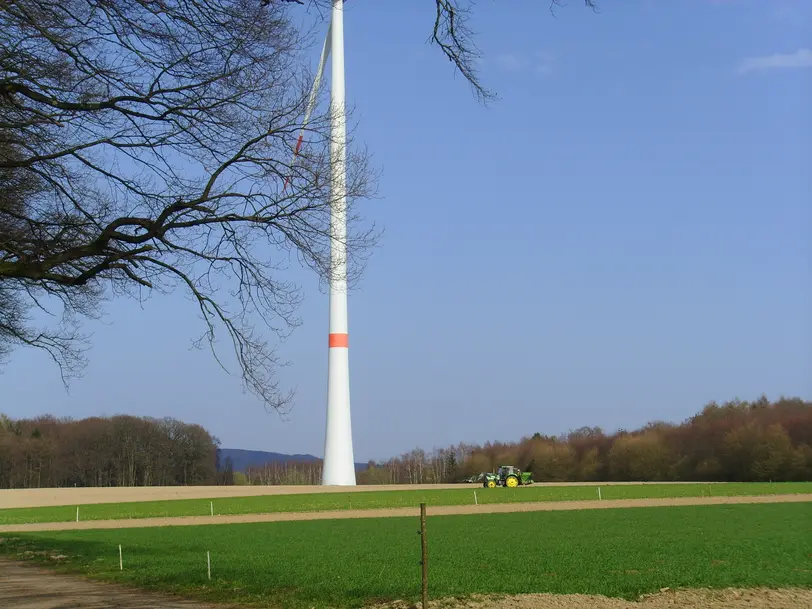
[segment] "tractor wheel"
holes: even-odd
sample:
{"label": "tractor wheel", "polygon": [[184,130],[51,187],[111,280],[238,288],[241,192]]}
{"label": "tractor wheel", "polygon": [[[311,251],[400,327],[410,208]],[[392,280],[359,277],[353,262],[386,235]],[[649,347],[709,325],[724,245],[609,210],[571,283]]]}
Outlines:
{"label": "tractor wheel", "polygon": [[496,486],[496,481],[492,480],[488,480],[486,484],[487,488],[495,488]]}
{"label": "tractor wheel", "polygon": [[519,485],[519,481],[518,477],[512,475],[508,477],[507,478],[505,484],[508,487],[513,488],[518,486]]}

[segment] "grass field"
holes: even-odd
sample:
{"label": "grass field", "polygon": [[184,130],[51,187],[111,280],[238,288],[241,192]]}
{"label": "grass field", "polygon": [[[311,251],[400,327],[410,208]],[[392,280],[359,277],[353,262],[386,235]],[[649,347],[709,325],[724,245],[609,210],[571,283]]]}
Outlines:
{"label": "grass field", "polygon": [[[434,598],[482,593],[579,592],[631,598],[666,587],[812,587],[812,503],[653,508],[647,509],[429,517],[430,589]],[[416,598],[419,588],[419,541],[416,518],[345,520],[70,532],[19,535],[0,544],[0,552],[57,564],[50,555],[68,556],[58,569],[154,590],[167,591],[202,600],[231,602],[254,606],[299,609],[330,606],[348,607],[376,601]],[[206,576],[206,551],[212,555],[212,582]],[[119,571],[118,544],[123,546],[124,571]]]}
{"label": "grass field", "polygon": [[[373,491],[361,493],[324,493],[222,498],[213,500],[215,514],[224,515],[364,509],[415,507],[422,501],[434,506],[459,505],[471,504],[474,500],[474,490],[469,488],[436,490]],[[812,493],[812,482],[793,483],[750,483],[686,484],[608,485],[600,486],[603,500],[713,496],[743,496]],[[144,502],[96,504],[80,507],[80,520],[106,520],[163,517],[204,516],[210,514],[210,499],[185,499]],[[533,486],[515,489],[477,489],[477,499],[480,504],[551,501],[598,500],[597,488],[593,486]],[[76,519],[76,505],[56,507],[0,509],[0,525],[12,524],[72,521]]]}

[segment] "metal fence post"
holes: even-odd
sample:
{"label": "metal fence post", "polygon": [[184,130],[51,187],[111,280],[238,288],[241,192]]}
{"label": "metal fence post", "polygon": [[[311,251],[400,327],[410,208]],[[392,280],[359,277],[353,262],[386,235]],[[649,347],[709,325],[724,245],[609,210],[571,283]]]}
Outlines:
{"label": "metal fence post", "polygon": [[423,609],[428,609],[428,552],[427,545],[426,522],[426,503],[420,503],[420,519],[421,551],[422,581],[422,605]]}

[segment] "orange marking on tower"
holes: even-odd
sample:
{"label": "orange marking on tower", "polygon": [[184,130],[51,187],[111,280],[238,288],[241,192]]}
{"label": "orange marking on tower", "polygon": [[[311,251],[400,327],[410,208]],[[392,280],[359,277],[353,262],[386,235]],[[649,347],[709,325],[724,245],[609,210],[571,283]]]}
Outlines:
{"label": "orange marking on tower", "polygon": [[329,348],[348,348],[348,333],[330,333],[329,336]]}

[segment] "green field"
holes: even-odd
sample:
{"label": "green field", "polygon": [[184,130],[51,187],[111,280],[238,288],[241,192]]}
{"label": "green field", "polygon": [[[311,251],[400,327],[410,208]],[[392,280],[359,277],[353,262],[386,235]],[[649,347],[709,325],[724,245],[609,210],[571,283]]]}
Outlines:
{"label": "green field", "polygon": [[[436,506],[473,504],[474,500],[474,488],[455,489],[386,491],[371,491],[356,493],[327,493],[223,498],[213,499],[215,514],[222,515],[410,507],[417,507],[421,501]],[[747,483],[614,485],[608,484],[601,486],[602,500],[709,496],[741,496],[812,493],[812,482],[792,483]],[[80,520],[101,520],[161,517],[205,516],[210,514],[210,499],[196,499],[125,503],[115,503],[80,506]],[[515,489],[476,489],[478,502],[482,504],[549,501],[598,500],[596,486],[532,486]],[[0,525],[11,524],[73,521],[76,517],[76,506],[0,509]]]}
{"label": "green field", "polygon": [[[812,587],[812,503],[675,507],[436,517],[428,518],[431,592],[433,597],[463,596],[478,593],[594,593],[633,599],[664,587]],[[416,517],[341,521],[318,521],[25,534],[3,541],[0,552],[16,556],[25,556],[54,565],[51,554],[69,557],[58,569],[144,588],[171,592],[195,599],[294,609],[359,606],[372,600],[415,599],[419,590],[419,540]],[[212,555],[212,582],[206,580],[206,551]],[[119,571],[118,544],[123,546],[124,572]],[[45,550],[46,556],[26,554]]]}

